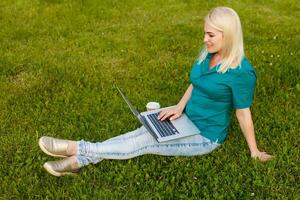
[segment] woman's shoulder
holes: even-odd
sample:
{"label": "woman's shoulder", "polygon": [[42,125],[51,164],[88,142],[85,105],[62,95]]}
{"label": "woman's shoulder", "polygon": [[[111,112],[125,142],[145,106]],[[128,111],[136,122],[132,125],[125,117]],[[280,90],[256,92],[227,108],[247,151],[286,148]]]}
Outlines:
{"label": "woman's shoulder", "polygon": [[256,72],[252,65],[246,57],[243,57],[242,61],[241,61],[240,65],[233,69],[230,69],[228,75],[232,81],[232,83],[241,82],[247,82],[247,80],[251,80],[255,81],[257,77],[256,74]]}
{"label": "woman's shoulder", "polygon": [[242,70],[249,71],[255,70],[254,69],[252,65],[248,59],[248,58],[244,56],[241,62],[241,66],[240,64]]}
{"label": "woman's shoulder", "polygon": [[233,70],[231,71],[235,74],[238,75],[251,73],[255,73],[255,70],[252,65],[247,58],[247,57],[244,56],[239,66],[238,66]]}

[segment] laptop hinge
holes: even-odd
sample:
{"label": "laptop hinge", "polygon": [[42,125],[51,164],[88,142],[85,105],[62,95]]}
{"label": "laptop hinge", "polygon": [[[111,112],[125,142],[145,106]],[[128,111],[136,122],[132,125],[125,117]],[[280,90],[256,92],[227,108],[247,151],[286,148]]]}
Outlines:
{"label": "laptop hinge", "polygon": [[138,117],[138,118],[140,121],[145,127],[152,136],[158,141],[157,138],[158,138],[157,136],[151,127],[148,122],[145,118],[145,117],[139,114]]}

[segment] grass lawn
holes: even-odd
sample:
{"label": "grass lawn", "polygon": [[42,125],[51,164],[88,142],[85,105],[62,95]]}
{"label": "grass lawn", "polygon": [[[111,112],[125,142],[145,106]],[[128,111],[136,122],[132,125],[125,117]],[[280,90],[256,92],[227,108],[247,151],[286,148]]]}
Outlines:
{"label": "grass lawn", "polygon": [[[276,1],[268,0],[223,1],[187,0],[146,1],[132,0],[85,0],[1,0],[0,5],[0,184],[0,199],[186,199],[300,199],[299,112],[300,77],[299,54],[300,32],[300,9],[299,2],[295,0]],[[233,8],[239,13],[243,26],[246,55],[257,70],[258,80],[252,112],[256,130],[258,147],[276,156],[272,162],[261,163],[250,158],[246,142],[235,118],[232,122],[227,140],[221,147],[209,155],[192,157],[166,157],[147,155],[130,160],[119,161],[105,160],[98,164],[85,167],[75,176],[59,178],[47,174],[42,167],[45,161],[54,159],[42,153],[39,149],[37,141],[40,136],[46,135],[77,140],[101,141],[139,127],[139,122],[134,118],[113,86],[118,84],[136,105],[139,110],[144,110],[147,101],[158,101],[163,106],[174,105],[179,101],[189,83],[189,74],[192,64],[197,57],[202,45],[203,32],[202,25],[205,14],[212,8],[219,5],[225,5]]]}

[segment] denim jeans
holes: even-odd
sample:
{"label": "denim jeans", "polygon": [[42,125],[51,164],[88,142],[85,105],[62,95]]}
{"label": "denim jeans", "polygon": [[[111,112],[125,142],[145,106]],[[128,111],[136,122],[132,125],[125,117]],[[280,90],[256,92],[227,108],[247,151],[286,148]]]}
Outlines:
{"label": "denim jeans", "polygon": [[201,155],[206,154],[212,151],[220,145],[204,137],[199,134],[170,141],[162,143],[158,143],[148,131],[143,127],[141,127],[133,131],[107,140],[102,142],[93,143],[84,141],[82,140],[78,142],[78,151],[76,157],[78,161],[80,168],[91,163],[95,164],[99,162],[104,159],[128,159],[136,157],[141,155],[148,154],[154,154],[166,156],[188,156]]}

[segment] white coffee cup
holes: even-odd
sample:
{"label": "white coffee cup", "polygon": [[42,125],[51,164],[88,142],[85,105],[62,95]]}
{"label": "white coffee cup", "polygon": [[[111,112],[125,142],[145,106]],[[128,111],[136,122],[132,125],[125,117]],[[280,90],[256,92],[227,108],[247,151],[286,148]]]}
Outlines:
{"label": "white coffee cup", "polygon": [[159,109],[160,108],[160,104],[157,102],[148,102],[146,106],[147,110],[147,111]]}

